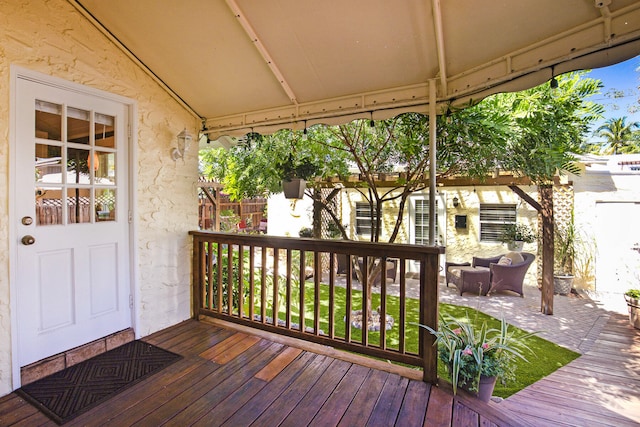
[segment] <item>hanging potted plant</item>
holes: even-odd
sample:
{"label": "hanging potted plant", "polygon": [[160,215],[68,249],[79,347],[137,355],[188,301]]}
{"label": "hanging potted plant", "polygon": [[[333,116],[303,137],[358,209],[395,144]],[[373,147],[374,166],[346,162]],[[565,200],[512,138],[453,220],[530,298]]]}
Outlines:
{"label": "hanging potted plant", "polygon": [[485,321],[479,330],[475,329],[474,324],[467,318],[461,320],[441,315],[438,332],[427,326],[421,325],[436,337],[435,343],[438,349],[438,357],[445,365],[453,386],[454,395],[461,388],[475,395],[484,402],[488,402],[491,398],[496,381],[506,382],[515,378],[516,358],[526,360],[522,353],[523,349],[532,352],[522,341],[535,333],[531,333],[516,337],[503,318],[500,329],[488,328]]}
{"label": "hanging potted plant", "polygon": [[507,244],[508,249],[512,251],[522,251],[524,243],[533,243],[537,237],[531,227],[521,223],[510,223],[512,224],[507,224],[501,236],[500,241]]}
{"label": "hanging potted plant", "polygon": [[631,325],[640,330],[640,289],[631,289],[625,292],[624,296],[627,303],[629,314],[629,318]]}
{"label": "hanging potted plant", "polygon": [[299,199],[303,198],[307,180],[315,176],[318,171],[318,167],[307,158],[297,159],[296,160],[291,152],[286,160],[276,165],[279,172],[285,197],[289,199]]}
{"label": "hanging potted plant", "polygon": [[572,291],[574,277],[573,270],[573,261],[575,256],[576,231],[572,213],[568,223],[564,226],[556,226],[554,233],[554,292],[561,295],[567,295]]}

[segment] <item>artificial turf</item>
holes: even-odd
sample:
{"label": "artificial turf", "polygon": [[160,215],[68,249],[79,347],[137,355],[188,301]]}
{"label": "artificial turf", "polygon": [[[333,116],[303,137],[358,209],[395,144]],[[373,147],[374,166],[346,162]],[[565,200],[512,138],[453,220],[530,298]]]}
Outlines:
{"label": "artificial turf", "polygon": [[[535,335],[526,338],[522,341],[532,352],[524,351],[527,361],[517,359],[516,380],[505,384],[497,383],[493,395],[505,398],[513,394],[544,377],[578,357],[579,354]],[[500,328],[500,320],[471,308],[439,303],[440,313],[457,318],[468,318],[478,328],[486,321],[489,328]],[[405,340],[408,352],[418,353],[418,330],[419,300],[406,298],[406,321]],[[345,337],[346,288],[334,286],[334,332],[336,337]],[[329,316],[329,285],[320,284],[320,299],[319,328],[325,332],[329,330],[328,320]],[[304,299],[305,303],[305,325],[312,328],[315,322],[314,311],[315,290],[313,282],[306,282]],[[400,298],[395,296],[386,296],[386,313],[398,320],[400,311]],[[391,330],[386,331],[386,344],[388,348],[399,348],[399,330],[397,321]],[[291,300],[291,321],[297,323],[299,319],[299,291],[292,289]],[[356,310],[362,309],[362,291],[352,290],[351,309]],[[285,320],[284,307],[286,296],[283,288],[279,291],[280,306],[278,311],[280,319]],[[375,346],[379,343],[381,333],[370,331],[368,335],[368,342]],[[351,327],[351,340],[357,342],[361,340],[361,329]],[[445,367],[439,360],[438,365],[438,376],[449,379]],[[374,311],[380,304],[380,294],[373,294],[372,305]],[[510,325],[517,334],[526,335],[525,331]],[[269,316],[273,314],[270,306],[265,313]],[[260,308],[256,306],[257,313]]]}

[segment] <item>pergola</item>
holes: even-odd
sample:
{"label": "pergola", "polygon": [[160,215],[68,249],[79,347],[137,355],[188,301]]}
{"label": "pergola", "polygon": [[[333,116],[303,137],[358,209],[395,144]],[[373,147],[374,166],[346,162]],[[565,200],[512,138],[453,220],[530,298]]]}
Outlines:
{"label": "pergola", "polygon": [[[302,129],[317,123],[340,124],[357,118],[384,119],[409,111],[428,113],[432,121],[446,104],[462,105],[498,92],[520,90],[533,87],[561,73],[579,69],[602,67],[626,60],[640,53],[640,1],[636,0],[458,0],[452,1],[430,0],[203,0],[165,1],[149,0],[68,0],[202,123],[202,133],[213,139],[223,136],[237,136],[251,132],[270,133],[282,128]],[[543,256],[543,312],[552,313],[552,285],[552,252]],[[542,225],[544,238],[553,240],[553,226],[548,221]],[[431,126],[431,161],[435,166],[435,126]],[[435,168],[431,168],[431,196],[435,193]]]}

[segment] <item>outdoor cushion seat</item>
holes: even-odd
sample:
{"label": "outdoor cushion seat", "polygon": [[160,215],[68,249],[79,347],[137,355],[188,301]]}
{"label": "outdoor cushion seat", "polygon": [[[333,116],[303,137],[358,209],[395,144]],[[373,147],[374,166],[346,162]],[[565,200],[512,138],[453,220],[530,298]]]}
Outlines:
{"label": "outdoor cushion seat", "polygon": [[[489,266],[491,275],[491,282],[489,295],[499,291],[511,291],[517,293],[523,298],[523,284],[526,273],[529,267],[536,257],[533,254],[524,252],[509,252],[509,253],[490,258],[482,258],[474,257],[473,261],[473,265],[478,266]],[[511,265],[504,265],[498,264],[502,257],[511,259]]]}
{"label": "outdoor cushion seat", "polygon": [[473,267],[469,265],[450,265],[447,269],[447,280],[454,284],[460,293],[461,296],[464,292],[470,292],[475,294],[486,295],[490,288],[490,279],[491,273],[489,267]]}

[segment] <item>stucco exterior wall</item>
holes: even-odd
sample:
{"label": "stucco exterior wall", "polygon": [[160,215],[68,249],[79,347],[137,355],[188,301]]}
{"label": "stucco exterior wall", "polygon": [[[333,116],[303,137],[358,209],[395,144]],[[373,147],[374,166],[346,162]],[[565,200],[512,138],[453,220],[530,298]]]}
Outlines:
{"label": "stucco exterior wall", "polygon": [[[508,188],[503,186],[484,186],[482,187],[459,187],[447,189],[447,260],[457,262],[470,261],[473,256],[490,257],[507,251],[505,243],[480,242],[480,226],[479,211],[481,203],[493,203],[516,204],[517,222],[526,224],[536,231],[538,226],[537,211]],[[467,215],[467,229],[455,229],[455,215]],[[537,200],[537,188],[533,186],[523,186],[523,190]],[[537,243],[526,243],[522,251],[536,253],[537,249]],[[455,196],[459,201],[458,207],[452,206],[452,201]],[[530,271],[535,270],[535,265],[531,265]]]}
{"label": "stucco exterior wall", "polygon": [[11,348],[9,206],[9,165],[10,65],[15,65],[133,99],[137,102],[137,144],[134,148],[136,159],[137,208],[134,219],[137,229],[136,250],[138,275],[135,289],[137,317],[135,324],[137,334],[143,336],[190,317],[190,241],[187,231],[197,228],[197,148],[194,143],[184,160],[173,161],[169,154],[177,133],[185,127],[195,132],[199,125],[198,120],[179,104],[68,3],[62,0],[22,1],[0,0],[0,123],[0,193],[5,195],[0,204],[0,396],[9,393],[12,383]]}
{"label": "stucco exterior wall", "polygon": [[[473,256],[490,257],[508,252],[506,245],[498,242],[480,242],[480,233],[479,209],[481,203],[496,203],[515,204],[517,208],[517,221],[528,225],[534,230],[538,230],[538,220],[537,211],[506,186],[482,186],[480,187],[449,187],[439,190],[437,197],[440,215],[444,212],[444,218],[439,218],[440,230],[446,250],[442,263],[446,260],[456,262],[471,262]],[[312,209],[311,200],[306,198],[298,202],[297,208],[287,216],[269,216],[269,234],[297,236],[301,226],[311,227]],[[354,240],[368,241],[368,236],[356,236],[356,202],[367,202],[359,191],[347,188],[343,192],[342,213],[342,222],[348,226],[347,231]],[[398,204],[393,202],[384,204],[383,222],[380,242],[386,242],[395,226]],[[411,243],[411,210],[409,201],[405,207],[402,226],[395,241],[397,243]],[[287,200],[280,195],[269,198],[269,212],[275,212],[287,208],[282,201]],[[537,283],[537,257],[528,271],[525,279],[526,283],[533,286]],[[455,215],[467,215],[467,228],[463,229],[455,227]],[[536,200],[538,196],[536,186],[523,186],[523,190]],[[537,242],[525,244],[523,251],[532,253],[537,256]],[[416,192],[411,197],[428,198],[428,192]],[[451,202],[456,196],[460,204],[455,208]],[[290,215],[297,212],[295,220]]]}
{"label": "stucco exterior wall", "polygon": [[[574,186],[575,195],[574,200],[574,217],[575,225],[580,237],[575,263],[577,288],[611,291],[612,283],[597,283],[596,271],[599,264],[605,262],[599,249],[612,247],[620,251],[619,256],[615,257],[617,265],[624,263],[623,258],[630,248],[623,243],[616,240],[616,234],[608,232],[606,224],[612,221],[620,221],[620,218],[598,218],[598,203],[618,204],[622,206],[625,202],[635,204],[640,203],[640,171],[618,171],[614,165],[606,167],[584,169],[580,176],[571,176]],[[622,226],[627,226],[629,231],[629,238],[639,235],[636,218],[624,218]],[[637,277],[632,275],[639,273],[631,272],[631,278],[620,277],[614,278],[622,283],[627,281],[634,287],[638,286]],[[624,274],[624,268],[618,270],[619,274]],[[620,293],[627,289],[619,289]]]}

